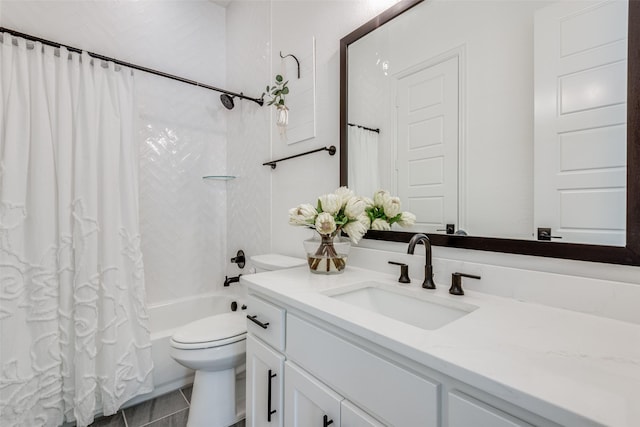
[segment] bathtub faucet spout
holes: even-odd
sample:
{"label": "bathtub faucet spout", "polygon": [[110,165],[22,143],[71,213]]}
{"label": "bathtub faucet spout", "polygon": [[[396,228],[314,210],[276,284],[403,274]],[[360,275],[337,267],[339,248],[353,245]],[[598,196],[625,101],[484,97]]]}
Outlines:
{"label": "bathtub faucet spout", "polygon": [[231,277],[225,276],[224,285],[226,287],[230,286],[230,284],[239,282],[240,281],[241,273],[240,275],[233,277]]}

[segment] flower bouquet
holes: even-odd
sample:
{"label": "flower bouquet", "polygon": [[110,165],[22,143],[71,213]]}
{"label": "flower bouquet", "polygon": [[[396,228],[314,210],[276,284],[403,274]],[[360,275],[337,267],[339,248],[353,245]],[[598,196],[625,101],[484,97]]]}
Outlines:
{"label": "flower bouquet", "polygon": [[317,200],[316,206],[309,204],[303,204],[289,210],[289,224],[309,227],[316,230],[320,236],[320,240],[305,241],[305,247],[309,267],[312,272],[329,274],[342,272],[346,265],[346,261],[350,247],[349,242],[343,242],[340,237],[340,232],[344,231],[349,237],[352,242],[357,243],[367,231],[369,222],[365,212],[366,205],[362,198],[355,196],[353,192],[346,187],[341,187],[333,193],[320,196]]}
{"label": "flower bouquet", "polygon": [[401,203],[399,198],[391,196],[389,192],[385,190],[378,190],[374,195],[373,200],[369,199],[365,199],[366,206],[365,211],[370,223],[369,228],[373,230],[388,231],[395,222],[402,227],[409,227],[415,224],[416,219],[415,215],[409,212],[405,212],[401,211]]}
{"label": "flower bouquet", "polygon": [[[388,230],[394,222],[402,226],[412,225],[415,221],[415,216],[407,212],[400,212],[400,200],[396,197],[391,197],[388,192],[382,190],[377,192],[373,200],[357,196],[346,187],[341,187],[333,193],[320,196],[317,201],[316,206],[309,204],[302,204],[289,210],[289,224],[299,226],[305,226],[313,229],[319,234],[319,238],[310,239],[304,242],[308,262],[310,270],[315,273],[330,274],[340,273],[345,269],[351,241],[355,244],[362,238],[369,228]],[[343,239],[339,236],[342,231],[349,236],[349,240]],[[382,222],[386,222],[387,226],[383,226]]]}

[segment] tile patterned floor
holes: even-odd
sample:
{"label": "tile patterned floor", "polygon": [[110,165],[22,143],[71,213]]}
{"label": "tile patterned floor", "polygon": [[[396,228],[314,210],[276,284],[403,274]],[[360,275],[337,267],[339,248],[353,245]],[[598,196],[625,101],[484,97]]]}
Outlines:
{"label": "tile patterned floor", "polygon": [[[166,394],[120,411],[115,415],[97,418],[90,427],[186,427],[192,389],[189,385],[189,387]],[[243,420],[229,427],[245,427],[245,421]]]}

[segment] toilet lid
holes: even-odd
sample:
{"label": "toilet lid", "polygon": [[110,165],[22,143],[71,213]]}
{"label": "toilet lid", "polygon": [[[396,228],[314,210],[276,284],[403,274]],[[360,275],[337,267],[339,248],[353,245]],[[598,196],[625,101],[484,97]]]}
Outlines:
{"label": "toilet lid", "polygon": [[256,255],[249,258],[256,266],[265,270],[273,270],[286,269],[306,265],[307,261],[303,259],[277,254],[264,254],[260,255]]}
{"label": "toilet lid", "polygon": [[187,345],[192,348],[194,344],[202,348],[228,344],[245,339],[246,331],[246,318],[242,312],[231,312],[212,316],[188,324],[178,330],[172,337],[172,342],[180,347]]}

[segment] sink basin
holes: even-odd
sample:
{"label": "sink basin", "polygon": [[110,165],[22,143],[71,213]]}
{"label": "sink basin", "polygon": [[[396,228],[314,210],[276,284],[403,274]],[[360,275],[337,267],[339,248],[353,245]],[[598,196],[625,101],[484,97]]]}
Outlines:
{"label": "sink basin", "polygon": [[343,290],[328,296],[332,298],[393,319],[427,330],[434,330],[446,325],[468,314],[477,308],[477,306],[428,295],[418,296],[415,292],[372,282],[363,284],[356,289]]}

